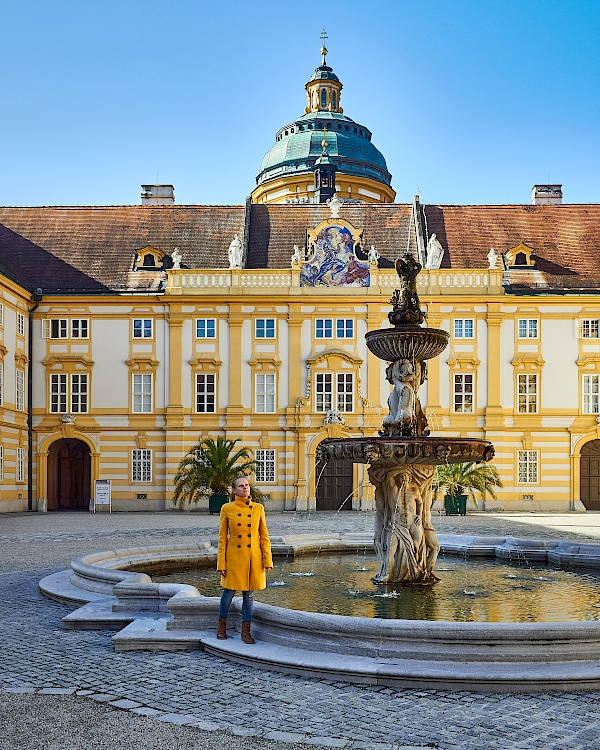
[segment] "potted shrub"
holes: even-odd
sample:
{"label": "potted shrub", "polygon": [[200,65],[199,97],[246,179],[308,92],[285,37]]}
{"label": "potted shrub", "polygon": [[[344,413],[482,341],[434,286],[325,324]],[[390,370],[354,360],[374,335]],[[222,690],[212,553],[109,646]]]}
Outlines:
{"label": "potted shrub", "polygon": [[251,474],[255,465],[248,448],[236,448],[237,440],[230,440],[220,437],[216,439],[206,438],[192,448],[186,455],[180,464],[175,479],[174,504],[183,507],[186,502],[192,503],[197,502],[203,497],[209,495],[209,510],[211,514],[219,512],[222,505],[229,500],[229,488],[236,477]]}
{"label": "potted shrub", "polygon": [[444,492],[444,507],[446,515],[466,515],[466,506],[468,495],[477,504],[476,492],[481,493],[488,492],[492,498],[496,498],[495,487],[501,487],[502,483],[495,467],[488,464],[477,464],[472,462],[438,465],[436,468],[433,483],[434,492],[436,496],[440,492]]}

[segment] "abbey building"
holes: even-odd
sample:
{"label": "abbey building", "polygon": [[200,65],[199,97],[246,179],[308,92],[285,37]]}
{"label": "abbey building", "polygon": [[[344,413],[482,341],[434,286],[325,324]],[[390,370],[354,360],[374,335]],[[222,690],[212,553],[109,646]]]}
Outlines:
{"label": "abbey building", "polygon": [[341,81],[323,58],[307,84],[305,112],[281,128],[259,168],[253,193],[244,206],[176,205],[172,186],[144,185],[140,206],[0,208],[0,511],[87,508],[97,480],[110,480],[113,510],[155,510],[171,507],[173,479],[182,456],[203,437],[219,435],[240,439],[258,462],[256,478],[276,510],[371,509],[374,497],[362,465],[340,462],[318,466],[317,449],[324,437],[374,435],[380,428],[390,390],[383,363],[368,352],[363,339],[367,331],[386,326],[391,294],[399,282],[393,264],[408,251],[420,260],[419,293],[430,326],[450,331],[450,346],[431,366],[420,396],[433,434],[485,438],[496,444],[496,464],[504,485],[488,510],[600,510],[600,205],[563,204],[560,185],[535,186],[531,204],[490,206],[425,205],[417,198],[396,204],[391,175],[369,129],[343,113]]}

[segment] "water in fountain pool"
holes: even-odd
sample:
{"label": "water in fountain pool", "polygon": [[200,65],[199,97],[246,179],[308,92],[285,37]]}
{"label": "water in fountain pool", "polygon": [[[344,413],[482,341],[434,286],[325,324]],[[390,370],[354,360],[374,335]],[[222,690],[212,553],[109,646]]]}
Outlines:
{"label": "water in fountain pool", "polygon": [[[448,556],[439,558],[436,570],[442,579],[436,586],[375,586],[370,579],[377,571],[378,563],[374,555],[299,555],[293,560],[276,560],[266,589],[255,593],[256,601],[286,608],[332,614],[385,618],[467,622],[540,622],[600,620],[600,573],[593,571],[570,571],[532,564],[523,567],[495,561],[467,561]],[[204,596],[221,596],[216,571],[210,568],[151,573],[153,581],[186,583],[196,586]]]}

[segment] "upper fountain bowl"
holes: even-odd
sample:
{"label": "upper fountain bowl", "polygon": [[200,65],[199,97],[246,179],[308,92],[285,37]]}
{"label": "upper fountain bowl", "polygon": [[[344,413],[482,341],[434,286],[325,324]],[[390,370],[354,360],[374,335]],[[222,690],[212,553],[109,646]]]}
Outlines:
{"label": "upper fountain bowl", "polygon": [[407,328],[395,328],[381,329],[367,332],[365,337],[366,343],[370,351],[381,359],[391,362],[403,359],[422,361],[436,357],[446,348],[449,338],[449,333],[443,330],[428,328],[423,328],[416,326]]}

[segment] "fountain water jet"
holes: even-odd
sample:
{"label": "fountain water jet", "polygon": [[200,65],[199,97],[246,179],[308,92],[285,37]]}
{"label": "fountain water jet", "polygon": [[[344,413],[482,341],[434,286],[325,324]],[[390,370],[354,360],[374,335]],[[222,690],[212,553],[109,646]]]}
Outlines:
{"label": "fountain water jet", "polygon": [[319,447],[320,457],[323,461],[340,459],[369,464],[369,479],[375,487],[376,514],[374,527],[374,543],[380,568],[372,581],[379,583],[435,584],[439,579],[433,573],[440,545],[431,522],[432,486],[435,464],[490,461],[494,455],[493,445],[488,441],[473,439],[431,437],[417,391],[427,378],[427,360],[439,356],[448,344],[449,335],[446,331],[424,327],[425,315],[421,309],[416,285],[421,266],[410,254],[396,261],[400,284],[390,300],[393,308],[388,317],[393,327],[366,333],[366,344],[373,354],[389,363],[385,375],[393,388],[388,400],[389,414],[384,418],[379,437],[333,438],[324,440]]}

